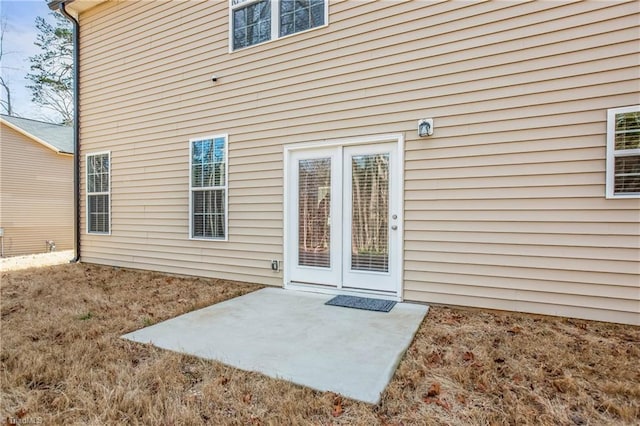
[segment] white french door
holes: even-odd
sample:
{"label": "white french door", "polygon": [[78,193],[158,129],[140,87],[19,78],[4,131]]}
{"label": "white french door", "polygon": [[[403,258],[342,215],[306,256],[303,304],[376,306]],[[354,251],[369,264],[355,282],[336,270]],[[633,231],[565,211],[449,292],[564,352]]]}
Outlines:
{"label": "white french door", "polygon": [[389,142],[340,145],[329,147],[292,149],[287,151],[287,211],[285,267],[285,284],[321,286],[335,290],[382,293],[400,297],[401,203],[400,195],[399,142]]}

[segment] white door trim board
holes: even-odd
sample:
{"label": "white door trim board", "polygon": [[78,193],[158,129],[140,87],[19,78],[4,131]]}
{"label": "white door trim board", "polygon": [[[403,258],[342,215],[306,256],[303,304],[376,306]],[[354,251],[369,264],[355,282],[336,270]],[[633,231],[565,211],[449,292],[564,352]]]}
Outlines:
{"label": "white door trim board", "polygon": [[[350,138],[321,140],[284,145],[284,190],[283,199],[284,205],[283,272],[284,289],[299,289],[332,294],[349,294],[379,296],[402,301],[403,290],[404,236],[404,134],[383,134]],[[300,282],[293,280],[292,268],[297,265],[297,251],[291,239],[298,232],[292,227],[297,227],[297,211],[291,210],[297,207],[297,172],[291,170],[296,160],[302,155],[310,154],[310,158],[331,155],[333,168],[336,157],[335,153],[339,153],[340,164],[343,160],[345,148],[359,145],[375,147],[376,144],[389,144],[394,143],[395,170],[390,183],[390,193],[395,193],[394,209],[393,214],[397,214],[397,219],[392,222],[398,229],[391,231],[396,234],[394,247],[395,255],[389,261],[393,263],[391,279],[396,283],[393,291],[382,291],[354,288],[342,288],[343,279],[341,275],[337,283],[331,283],[321,277],[314,283]],[[334,231],[342,232],[342,219]],[[341,169],[338,173],[342,187],[343,173]],[[336,184],[332,178],[332,191]],[[334,213],[332,204],[332,214],[335,218],[338,213]],[[332,261],[335,255],[332,247]],[[334,281],[338,276],[332,276]]]}

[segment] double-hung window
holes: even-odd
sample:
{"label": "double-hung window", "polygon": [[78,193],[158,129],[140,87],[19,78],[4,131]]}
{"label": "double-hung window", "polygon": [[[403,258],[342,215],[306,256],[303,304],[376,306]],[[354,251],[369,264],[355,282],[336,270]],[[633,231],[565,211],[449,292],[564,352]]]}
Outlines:
{"label": "double-hung window", "polygon": [[606,198],[640,198],[640,105],[626,107],[609,109],[607,120],[607,147],[606,180]]}
{"label": "double-hung window", "polygon": [[325,25],[328,19],[328,11],[327,0],[230,0],[230,42],[231,50],[235,50]]}
{"label": "double-hung window", "polygon": [[190,239],[210,239],[227,240],[227,134],[194,139],[190,139]]}
{"label": "double-hung window", "polygon": [[87,198],[86,202],[87,222],[87,232],[98,234],[110,234],[110,152],[104,152],[102,153],[88,154],[86,157],[86,182]]}

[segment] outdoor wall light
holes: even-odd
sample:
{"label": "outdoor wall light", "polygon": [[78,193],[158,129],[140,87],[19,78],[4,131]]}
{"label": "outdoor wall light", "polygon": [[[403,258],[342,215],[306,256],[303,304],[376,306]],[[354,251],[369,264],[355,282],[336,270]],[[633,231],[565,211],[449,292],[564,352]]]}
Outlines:
{"label": "outdoor wall light", "polygon": [[434,129],[433,122],[433,118],[427,118],[425,119],[420,119],[418,122],[418,133],[420,137],[432,136]]}

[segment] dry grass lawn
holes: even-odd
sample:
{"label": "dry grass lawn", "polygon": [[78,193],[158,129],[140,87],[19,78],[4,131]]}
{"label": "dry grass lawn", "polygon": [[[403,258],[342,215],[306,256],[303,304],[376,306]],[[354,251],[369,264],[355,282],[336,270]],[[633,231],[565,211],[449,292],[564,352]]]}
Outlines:
{"label": "dry grass lawn", "polygon": [[563,424],[640,424],[640,331],[638,327],[510,313],[432,307],[378,406],[372,406],[211,362],[119,339],[120,335],[179,314],[256,290],[259,286],[206,279],[173,277],[162,274],[80,264],[8,272],[1,275],[1,413],[4,421],[40,421],[44,424],[119,424],[170,425],[225,424],[363,424],[407,425],[448,424]]}

